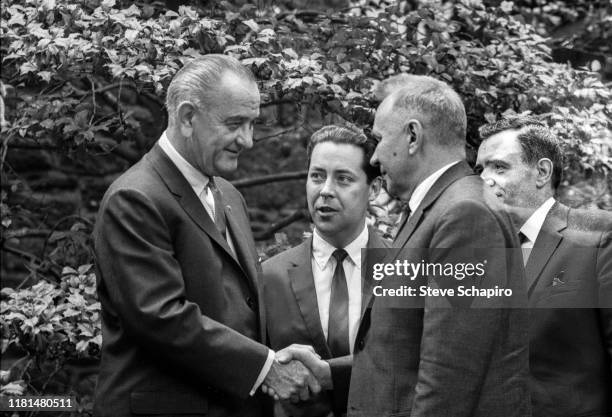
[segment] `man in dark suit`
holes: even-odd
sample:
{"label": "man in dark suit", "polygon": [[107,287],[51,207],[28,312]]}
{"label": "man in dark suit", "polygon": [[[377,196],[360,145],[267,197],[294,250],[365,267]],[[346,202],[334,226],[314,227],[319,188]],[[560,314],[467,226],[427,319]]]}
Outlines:
{"label": "man in dark suit", "polygon": [[220,55],[210,55],[187,64],[176,74],[169,87],[167,98],[170,125],[150,152],[111,185],[102,202],[95,230],[95,245],[98,273],[98,292],[102,308],[103,347],[94,410],[95,416],[167,415],[262,416],[262,398],[255,392],[263,381],[285,399],[294,394],[306,398],[309,394],[307,383],[315,393],[319,386],[303,365],[295,361],[281,365],[275,358],[275,353],[261,343],[266,339],[259,266],[243,198],[228,182],[219,177],[235,171],[240,150],[252,147],[253,122],[259,113],[259,93],[252,74],[235,59]]}
{"label": "man in dark suit", "polygon": [[[400,261],[419,263],[423,254],[429,263],[458,265],[466,253],[479,248],[497,248],[497,255],[488,260],[485,279],[468,283],[478,288],[491,287],[492,283],[513,291],[514,297],[496,297],[489,299],[478,297],[452,298],[428,293],[414,297],[374,296],[359,329],[356,342],[348,408],[348,416],[441,416],[466,417],[485,416],[524,417],[529,415],[527,379],[527,318],[525,309],[505,308],[526,302],[520,258],[505,255],[505,248],[518,247],[518,242],[508,217],[492,209],[485,201],[482,180],[475,175],[465,161],[464,144],[466,129],[466,114],[460,98],[447,84],[429,77],[412,76],[385,98],[376,113],[373,132],[379,141],[371,162],[380,165],[389,192],[408,203],[409,214],[394,241]],[[424,288],[439,289],[453,288],[454,276],[434,280],[427,274]],[[384,280],[386,287],[409,281],[391,277]]]}
{"label": "man in dark suit", "polygon": [[[309,211],[315,227],[311,238],[263,263],[264,279],[264,298],[267,317],[268,338],[273,349],[282,349],[293,344],[311,345],[322,360],[297,356],[311,367],[325,391],[310,401],[292,405],[285,402],[283,408],[277,406],[276,416],[293,416],[324,417],[330,415],[344,415],[346,409],[352,362],[352,349],[367,294],[372,292],[372,279],[362,280],[363,248],[384,248],[389,245],[379,237],[375,229],[366,227],[366,215],[369,202],[376,198],[380,189],[379,170],[368,163],[376,144],[357,129],[326,125],[312,135],[307,149],[308,161],[308,173],[306,191]],[[344,256],[341,262],[334,255],[341,252]],[[339,319],[342,329],[335,327]]]}
{"label": "man in dark suit", "polygon": [[478,151],[477,167],[489,188],[512,212],[514,221],[520,232],[525,262],[530,311],[530,347],[531,393],[534,416],[612,416],[612,213],[601,210],[581,210],[571,209],[555,200],[554,195],[561,181],[563,162],[559,141],[542,122],[528,116],[504,119],[481,128],[482,143]]}

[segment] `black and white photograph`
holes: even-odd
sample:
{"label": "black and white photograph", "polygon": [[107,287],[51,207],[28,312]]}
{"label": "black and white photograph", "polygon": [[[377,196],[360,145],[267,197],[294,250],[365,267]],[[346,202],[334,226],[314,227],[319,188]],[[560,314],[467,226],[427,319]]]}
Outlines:
{"label": "black and white photograph", "polygon": [[0,5],[0,415],[10,417],[612,417],[612,0],[136,0],[3,0]]}

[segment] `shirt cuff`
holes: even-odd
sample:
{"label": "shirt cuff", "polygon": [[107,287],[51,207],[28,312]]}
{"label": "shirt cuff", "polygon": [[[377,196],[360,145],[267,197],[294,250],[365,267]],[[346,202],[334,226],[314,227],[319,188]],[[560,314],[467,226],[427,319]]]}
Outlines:
{"label": "shirt cuff", "polygon": [[260,372],[258,377],[249,395],[253,396],[259,387],[263,382],[269,371],[274,361],[275,357],[275,353],[272,349],[268,351],[268,356],[261,371]]}

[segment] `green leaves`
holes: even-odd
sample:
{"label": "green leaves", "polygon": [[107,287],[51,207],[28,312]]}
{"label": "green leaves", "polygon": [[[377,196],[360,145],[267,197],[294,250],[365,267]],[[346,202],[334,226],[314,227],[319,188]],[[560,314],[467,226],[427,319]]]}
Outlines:
{"label": "green leaves", "polygon": [[[403,72],[429,75],[450,82],[464,100],[469,117],[468,142],[475,143],[477,126],[508,111],[548,113],[556,131],[576,152],[569,164],[577,175],[587,171],[607,172],[610,162],[594,140],[611,137],[610,88],[597,83],[596,74],[550,63],[548,39],[516,11],[524,11],[524,2],[503,1],[501,7],[488,8],[482,0],[462,0],[454,2],[424,2],[414,9],[381,1],[368,2],[354,10],[329,13],[259,7],[249,4],[239,8],[223,2],[206,9],[182,6],[175,12],[160,9],[156,4],[140,5],[112,0],[77,0],[53,1],[10,0],[2,12],[2,81],[18,90],[6,112],[3,133],[10,141],[17,140],[70,152],[78,150],[119,151],[122,145],[138,142],[132,162],[148,147],[140,115],[121,99],[127,90],[141,97],[154,97],[163,113],[163,98],[170,79],[186,61],[211,53],[226,53],[237,57],[257,75],[265,104],[290,101],[314,107],[324,115],[330,114],[367,127],[378,102],[373,93],[373,85],[390,75]],[[561,16],[564,21],[578,18],[587,8],[582,0],[574,17],[565,2],[557,0],[535,18],[539,23],[549,15]],[[591,33],[609,36],[609,16],[600,16],[602,24],[593,24]],[[75,246],[67,245],[53,259],[69,256]],[[69,264],[79,264],[72,257]]]}
{"label": "green leaves", "polygon": [[[10,332],[2,334],[3,342],[6,346],[15,345],[34,355],[53,359],[53,355],[59,354],[61,360],[66,360],[90,356],[89,349],[91,344],[98,349],[101,343],[100,315],[100,304],[97,300],[95,289],[95,278],[91,264],[79,266],[78,270],[68,267],[63,268],[61,281],[58,285],[42,281],[30,287],[18,290],[3,289],[0,310],[4,327],[8,326]],[[65,349],[65,343],[71,343],[78,348],[74,353]]]}

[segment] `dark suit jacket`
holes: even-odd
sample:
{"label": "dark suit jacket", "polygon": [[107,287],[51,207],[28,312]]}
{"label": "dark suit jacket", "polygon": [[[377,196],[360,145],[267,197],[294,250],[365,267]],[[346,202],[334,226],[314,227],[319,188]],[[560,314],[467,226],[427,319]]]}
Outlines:
{"label": "dark suit jacket", "polygon": [[536,240],[526,266],[531,311],[530,348],[531,383],[534,416],[612,416],[612,213],[596,210],[574,210],[556,202],[551,209]]}
{"label": "dark suit jacket", "polygon": [[[420,299],[373,297],[370,312],[366,312],[358,333],[349,396],[348,416],[479,417],[524,417],[530,415],[528,385],[528,329],[526,309],[450,307],[444,298],[427,296]],[[482,182],[464,162],[452,166],[438,179],[398,235],[394,243],[412,263],[420,260],[410,256],[408,248],[497,248],[518,247],[517,236],[508,217],[494,211],[485,203]],[[486,279],[513,290],[526,307],[526,299],[521,257],[503,256],[488,263]],[[428,262],[444,262],[452,257],[452,251],[445,250],[443,255],[433,253]],[[511,301],[503,299],[488,305],[486,300],[474,300],[483,307],[503,307]]]}
{"label": "dark suit jacket", "polygon": [[[316,293],[312,270],[312,237],[298,246],[281,253],[263,263],[264,283],[264,296],[267,321],[267,332],[271,348],[277,351],[295,343],[313,346],[322,359],[329,360],[334,387],[332,392],[321,395],[314,401],[309,401],[300,405],[300,415],[312,417],[326,416],[332,411],[343,413],[346,409],[352,362],[352,356],[332,358],[321,326]],[[368,248],[385,248],[390,245],[380,237],[374,229],[370,228],[369,233]],[[371,292],[373,281],[368,279],[363,281],[363,293],[362,304],[365,308],[366,294]],[[361,263],[365,266],[365,256]]]}
{"label": "dark suit jacket", "polygon": [[260,270],[243,198],[229,183],[220,178],[215,178],[223,196],[228,227],[236,247],[236,259],[187,181],[157,144],[148,154],[112,184],[102,201],[95,230],[95,245],[98,273],[98,292],[102,308],[103,343],[94,410],[95,416],[167,415],[260,416],[260,399],[248,395],[267,358],[268,348],[259,342],[265,340],[264,313],[260,307],[261,289],[258,276]]}

